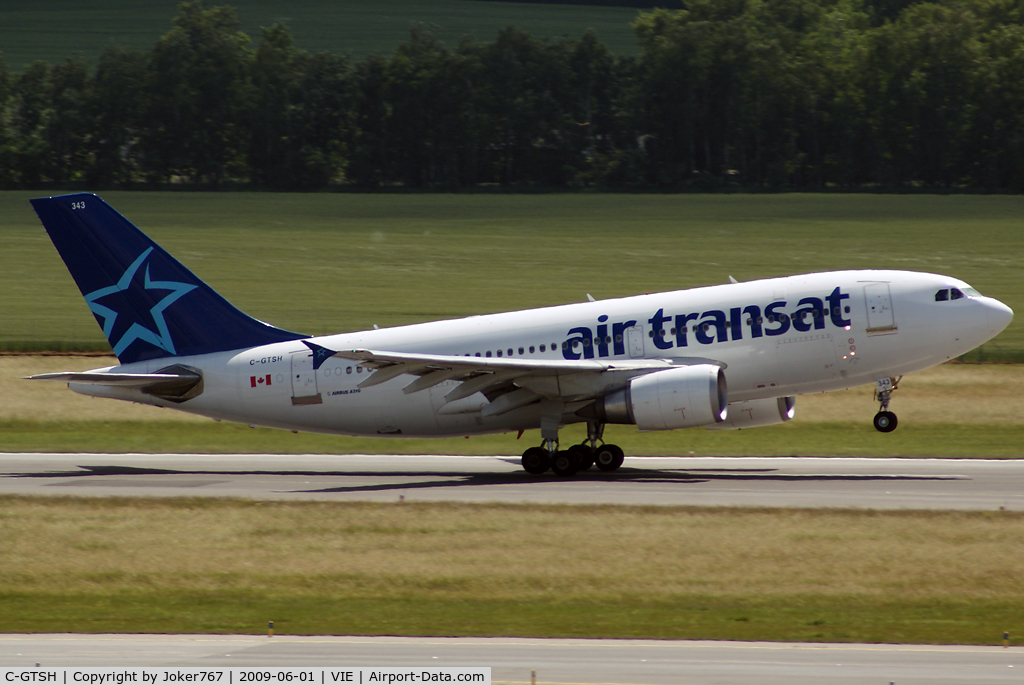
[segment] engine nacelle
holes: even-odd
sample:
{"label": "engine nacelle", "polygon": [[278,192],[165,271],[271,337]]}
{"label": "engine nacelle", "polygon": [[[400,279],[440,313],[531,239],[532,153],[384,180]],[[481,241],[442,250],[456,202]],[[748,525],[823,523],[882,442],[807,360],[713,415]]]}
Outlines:
{"label": "engine nacelle", "polygon": [[710,430],[723,430],[756,427],[782,423],[792,419],[795,412],[795,397],[791,396],[784,397],[735,402],[728,405],[728,415],[726,421],[706,426]]}
{"label": "engine nacelle", "polygon": [[608,423],[636,424],[641,431],[666,430],[714,424],[724,421],[728,417],[726,380],[721,368],[709,363],[654,372],[631,380],[628,387],[599,399],[586,413]]}

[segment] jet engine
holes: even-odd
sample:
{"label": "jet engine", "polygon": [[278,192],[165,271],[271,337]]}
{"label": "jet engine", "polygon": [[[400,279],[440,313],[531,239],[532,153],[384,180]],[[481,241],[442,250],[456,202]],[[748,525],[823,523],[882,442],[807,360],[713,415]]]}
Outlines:
{"label": "jet engine", "polygon": [[665,430],[714,424],[724,421],[728,417],[726,380],[721,368],[710,363],[660,371],[632,379],[627,387],[598,399],[596,403],[579,412],[581,416],[598,419],[607,423],[636,424],[641,431]]}
{"label": "jet engine", "polygon": [[795,397],[791,396],[764,399],[730,403],[728,407],[728,413],[727,420],[706,427],[710,430],[719,430],[738,429],[778,424],[791,420],[795,412]]}

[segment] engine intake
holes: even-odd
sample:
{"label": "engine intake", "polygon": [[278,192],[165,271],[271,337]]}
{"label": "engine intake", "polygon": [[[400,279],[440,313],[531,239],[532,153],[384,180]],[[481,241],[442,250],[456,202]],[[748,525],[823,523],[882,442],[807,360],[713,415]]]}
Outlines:
{"label": "engine intake", "polygon": [[728,416],[725,421],[707,426],[709,430],[722,430],[737,429],[772,425],[786,422],[792,419],[795,413],[795,397],[791,396],[763,399],[731,403],[728,407]]}
{"label": "engine intake", "polygon": [[632,379],[626,388],[602,397],[579,413],[584,418],[596,418],[607,423],[636,424],[641,431],[665,430],[715,424],[725,421],[728,415],[727,386],[724,373],[720,367],[712,364],[703,364],[660,371]]}

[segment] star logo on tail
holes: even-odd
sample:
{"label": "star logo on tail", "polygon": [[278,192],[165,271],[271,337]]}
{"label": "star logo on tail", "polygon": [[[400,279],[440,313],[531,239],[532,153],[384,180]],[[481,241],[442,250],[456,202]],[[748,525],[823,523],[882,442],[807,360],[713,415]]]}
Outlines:
{"label": "star logo on tail", "polygon": [[[177,353],[164,317],[164,311],[177,300],[199,286],[193,284],[171,281],[155,281],[151,279],[149,265],[146,264],[141,283],[133,283],[141,268],[155,248],[151,247],[143,252],[125,271],[116,284],[95,290],[85,295],[86,302],[97,317],[102,319],[103,332],[118,356],[136,340],[143,340],[173,355]],[[155,330],[148,328],[137,320],[156,297],[145,291],[168,291],[167,295],[148,308]],[[115,340],[117,318],[122,315],[131,320],[131,325]],[[98,300],[120,294],[112,306],[101,305]],[[142,307],[134,306],[146,302]]]}

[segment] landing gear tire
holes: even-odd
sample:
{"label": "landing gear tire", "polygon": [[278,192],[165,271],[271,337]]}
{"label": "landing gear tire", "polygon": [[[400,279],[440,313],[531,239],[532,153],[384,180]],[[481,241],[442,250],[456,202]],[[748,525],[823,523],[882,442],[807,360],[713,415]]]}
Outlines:
{"label": "landing gear tire", "polygon": [[534,447],[526,450],[523,454],[521,463],[524,469],[529,473],[535,475],[540,475],[546,472],[551,466],[551,459],[548,451],[540,447]]}
{"label": "landing gear tire", "polygon": [[619,468],[622,464],[624,460],[624,453],[618,446],[610,444],[605,444],[598,448],[594,454],[594,460],[598,467],[601,471],[610,472]]}
{"label": "landing gear tire", "polygon": [[573,450],[560,450],[555,453],[551,463],[551,468],[554,473],[561,477],[570,477],[577,472],[579,464],[577,460],[577,456]]}
{"label": "landing gear tire", "polygon": [[589,445],[583,444],[571,446],[568,451],[575,457],[577,464],[577,472],[585,471],[591,468],[595,461],[595,452]]}
{"label": "landing gear tire", "polygon": [[893,412],[885,411],[879,411],[874,417],[873,422],[874,428],[880,432],[886,433],[894,431],[897,427],[898,423],[897,417]]}

